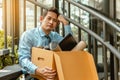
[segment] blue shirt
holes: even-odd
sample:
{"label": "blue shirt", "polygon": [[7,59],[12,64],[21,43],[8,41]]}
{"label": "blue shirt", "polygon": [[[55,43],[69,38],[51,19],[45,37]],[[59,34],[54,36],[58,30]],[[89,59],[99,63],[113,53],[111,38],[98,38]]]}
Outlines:
{"label": "blue shirt", "polygon": [[[42,27],[36,27],[38,28],[34,28],[30,30],[24,32],[21,37],[19,44],[19,48],[18,52],[19,58],[19,62],[23,69],[29,73],[31,74],[35,74],[36,67],[37,69],[38,67],[31,62],[31,51],[32,47],[43,47],[47,45],[48,45],[48,40],[45,36],[45,34],[41,28]],[[51,39],[51,41],[54,41],[59,43],[63,38],[64,37],[60,36],[61,35],[56,32],[52,31],[51,31],[49,35],[49,36]],[[69,33],[73,34],[72,33],[71,29],[69,25],[65,25],[67,26],[64,26],[65,30],[65,35],[67,35]]]}

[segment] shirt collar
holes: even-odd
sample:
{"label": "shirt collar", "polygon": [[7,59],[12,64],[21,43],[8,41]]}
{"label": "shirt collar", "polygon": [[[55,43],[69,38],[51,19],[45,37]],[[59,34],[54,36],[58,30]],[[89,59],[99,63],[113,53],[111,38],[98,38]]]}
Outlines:
{"label": "shirt collar", "polygon": [[[39,27],[39,30],[40,36],[46,36],[45,32],[43,31],[41,27]],[[49,36],[51,36],[51,32],[50,31]]]}

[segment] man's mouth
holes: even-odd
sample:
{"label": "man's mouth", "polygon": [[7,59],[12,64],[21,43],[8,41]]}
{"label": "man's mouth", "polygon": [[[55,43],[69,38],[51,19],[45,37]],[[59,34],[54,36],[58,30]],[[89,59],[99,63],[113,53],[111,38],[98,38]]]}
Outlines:
{"label": "man's mouth", "polygon": [[52,25],[46,25],[51,28],[52,28]]}

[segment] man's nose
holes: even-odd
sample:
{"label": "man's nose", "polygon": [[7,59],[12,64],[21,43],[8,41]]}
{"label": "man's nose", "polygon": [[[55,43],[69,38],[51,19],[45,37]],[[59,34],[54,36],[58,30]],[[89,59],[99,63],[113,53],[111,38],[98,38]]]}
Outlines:
{"label": "man's nose", "polygon": [[51,18],[50,23],[53,23],[53,20]]}

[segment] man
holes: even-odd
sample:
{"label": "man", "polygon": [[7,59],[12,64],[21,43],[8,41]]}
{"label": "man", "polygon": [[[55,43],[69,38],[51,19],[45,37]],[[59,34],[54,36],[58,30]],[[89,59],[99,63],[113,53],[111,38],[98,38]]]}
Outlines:
{"label": "man", "polygon": [[59,33],[53,31],[57,26],[60,23],[58,22],[62,22],[64,25],[65,30],[65,34],[71,33],[72,35],[72,32],[70,26],[68,25],[68,21],[67,21],[60,15],[59,14],[57,10],[58,9],[51,7],[53,8],[51,8],[43,14],[42,18],[41,19],[41,26],[30,30],[23,33],[23,35],[22,35],[20,40],[18,54],[19,52],[19,62],[23,69],[24,69],[30,74],[35,74],[42,77],[47,80],[48,79],[54,79],[56,74],[56,71],[48,67],[42,68],[38,67],[31,62],[31,51],[32,47],[44,47],[49,45],[49,41],[50,42],[54,41],[59,43],[63,38],[63,37],[58,34]]}

